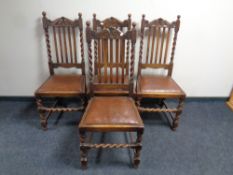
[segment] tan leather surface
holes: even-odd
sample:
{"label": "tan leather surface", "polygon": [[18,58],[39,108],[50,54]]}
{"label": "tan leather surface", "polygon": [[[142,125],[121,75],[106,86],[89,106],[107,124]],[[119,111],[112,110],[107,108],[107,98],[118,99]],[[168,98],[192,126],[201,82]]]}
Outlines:
{"label": "tan leather surface", "polygon": [[140,77],[138,83],[139,81],[137,92],[140,93],[147,93],[154,94],[152,93],[167,94],[184,94],[183,90],[179,87],[179,86],[171,77],[167,76],[146,75],[145,75],[144,75]]}
{"label": "tan leather surface", "polygon": [[54,75],[50,77],[49,78],[49,79],[44,82],[41,87],[37,90],[35,94],[38,95],[44,95],[49,96],[58,95],[62,95],[66,96],[79,94],[85,92],[85,77],[81,75]]}
{"label": "tan leather surface", "polygon": [[138,111],[132,99],[128,97],[93,97],[90,101],[86,109],[86,111],[80,123],[80,127],[90,125],[110,125],[108,126],[115,125],[134,125],[143,127],[143,123]]}

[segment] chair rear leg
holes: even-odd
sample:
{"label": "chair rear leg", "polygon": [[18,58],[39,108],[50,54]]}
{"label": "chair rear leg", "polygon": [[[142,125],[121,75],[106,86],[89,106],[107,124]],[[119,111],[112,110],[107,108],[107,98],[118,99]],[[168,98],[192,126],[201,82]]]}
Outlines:
{"label": "chair rear leg", "polygon": [[175,117],[173,121],[172,128],[173,131],[175,131],[179,124],[180,115],[181,115],[183,109],[184,101],[184,99],[186,98],[183,97],[179,98],[179,103],[177,107],[177,112],[175,112]]}
{"label": "chair rear leg", "polygon": [[88,103],[88,100],[86,96],[85,95],[81,95],[83,96],[80,96],[81,106],[83,107],[83,111],[84,111]]}
{"label": "chair rear leg", "polygon": [[162,98],[164,99],[159,99],[159,104],[160,108],[163,108],[164,106],[164,100],[166,99]]}
{"label": "chair rear leg", "polygon": [[140,163],[140,154],[142,147],[141,145],[143,132],[142,131],[138,131],[137,133],[137,137],[136,142],[137,143],[140,145],[135,148],[133,163],[134,167],[134,168],[138,168],[138,167]]}
{"label": "chair rear leg", "polygon": [[142,98],[141,97],[137,97],[136,100],[136,106],[139,107],[141,106],[141,102]]}

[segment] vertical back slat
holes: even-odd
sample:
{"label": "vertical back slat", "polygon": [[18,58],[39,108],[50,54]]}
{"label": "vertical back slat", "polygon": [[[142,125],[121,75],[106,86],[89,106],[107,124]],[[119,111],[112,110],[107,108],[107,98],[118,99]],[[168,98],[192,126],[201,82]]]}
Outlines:
{"label": "vertical back slat", "polygon": [[119,67],[118,69],[119,65],[118,66],[119,63],[119,41],[120,40],[116,39],[116,83],[118,83]]}
{"label": "vertical back slat", "polygon": [[57,40],[56,36],[57,34],[56,33],[56,29],[53,25],[53,34],[54,42],[56,57],[57,63],[59,63],[59,57],[57,44]]}
{"label": "vertical back slat", "polygon": [[67,28],[68,32],[68,38],[69,46],[70,56],[70,60],[72,64],[73,62],[73,58],[72,49],[71,36],[70,31],[70,27]]}
{"label": "vertical back slat", "polygon": [[164,64],[166,64],[167,60],[168,49],[169,45],[170,35],[170,31],[171,31],[169,26],[168,30],[167,35],[165,42],[166,40],[166,45],[164,57]]}
{"label": "vertical back slat", "polygon": [[165,34],[165,27],[163,27],[162,35],[160,49],[160,55],[159,62],[161,65],[162,61],[163,49]]}
{"label": "vertical back slat", "polygon": [[58,27],[59,36],[59,40],[60,50],[61,62],[64,63],[63,56],[63,47],[62,42],[61,29],[62,28]]}
{"label": "vertical back slat", "polygon": [[148,63],[149,54],[150,44],[150,35],[151,27],[149,27],[148,32],[149,30],[148,35],[148,41],[147,45],[146,58],[146,63]]}
{"label": "vertical back slat", "polygon": [[150,63],[152,64],[154,52],[154,46],[155,36],[156,28],[154,27],[151,28],[152,32],[152,43],[151,52],[151,56]]}
{"label": "vertical back slat", "polygon": [[65,29],[67,28],[63,27],[63,38],[64,46],[66,61],[67,64],[68,62],[68,57],[67,50],[66,37],[66,33]]}
{"label": "vertical back slat", "polygon": [[73,37],[73,41],[74,55],[74,62],[77,63],[77,53],[76,40],[76,34],[75,29],[76,28],[72,27]]}
{"label": "vertical back slat", "polygon": [[122,84],[124,84],[124,68],[125,66],[124,61],[125,57],[124,59],[125,53],[125,40],[123,39],[121,39],[121,52],[120,50],[121,58],[121,63],[122,67],[121,65],[122,70],[121,81]]}
{"label": "vertical back slat", "polygon": [[159,27],[155,30],[157,30],[156,35],[156,52],[155,63],[157,63],[158,59],[159,45],[160,41],[159,43],[160,39],[160,27]]}
{"label": "vertical back slat", "polygon": [[111,84],[113,81],[113,69],[112,71],[113,67],[112,69],[113,64],[112,66],[113,62],[113,41],[114,40],[110,39],[110,80]]}
{"label": "vertical back slat", "polygon": [[98,39],[98,58],[97,62],[98,74],[98,80],[100,84],[101,82],[101,77],[102,79],[101,74],[101,41],[102,40]]}
{"label": "vertical back slat", "polygon": [[108,56],[108,39],[104,39],[102,40],[103,44],[102,47],[103,51],[103,55],[104,67],[104,83],[107,83],[107,77],[108,79],[107,74],[108,69],[107,71]]}

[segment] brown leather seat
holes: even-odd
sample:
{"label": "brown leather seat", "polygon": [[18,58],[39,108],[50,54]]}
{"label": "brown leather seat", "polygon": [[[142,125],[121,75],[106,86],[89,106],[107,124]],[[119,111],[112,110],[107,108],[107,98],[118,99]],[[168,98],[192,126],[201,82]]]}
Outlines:
{"label": "brown leather seat", "polygon": [[143,123],[135,104],[134,103],[133,99],[129,97],[93,97],[90,101],[86,109],[86,111],[79,125],[80,130],[81,129],[89,129],[92,131],[96,131],[101,130],[102,132],[105,128],[108,132],[110,130],[115,131],[134,130],[139,128],[143,128]]}
{"label": "brown leather seat", "polygon": [[161,94],[164,98],[166,95],[171,96],[176,96],[185,95],[184,91],[180,88],[180,87],[171,77],[167,76],[146,75],[140,76],[138,83],[137,93],[139,94],[143,94],[143,96],[148,95],[152,95],[155,97],[159,97]]}
{"label": "brown leather seat", "polygon": [[49,77],[35,93],[36,95],[41,96],[71,96],[81,94],[85,92],[85,77],[81,75],[53,75]]}

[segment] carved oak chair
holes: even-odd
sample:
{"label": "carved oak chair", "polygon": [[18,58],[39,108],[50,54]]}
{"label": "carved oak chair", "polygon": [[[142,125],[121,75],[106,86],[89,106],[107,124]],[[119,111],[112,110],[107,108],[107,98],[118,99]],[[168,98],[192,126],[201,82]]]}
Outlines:
{"label": "carved oak chair", "polygon": [[[100,20],[96,18],[96,14],[93,14],[93,30],[97,32],[107,28],[114,28],[119,30],[122,32],[130,31],[132,23],[131,20],[131,14],[128,14],[128,19],[121,21],[114,17],[110,17],[103,20]],[[101,68],[99,69],[97,66],[97,58],[101,56],[101,52],[97,52],[99,48],[100,50],[102,46],[105,47],[106,43],[100,44],[98,49],[98,40],[94,40],[94,77],[93,84],[97,84],[102,81],[103,77],[103,75],[101,80]],[[95,94],[102,95],[107,95],[107,94],[111,95],[116,94],[114,95],[126,94],[129,92],[121,89],[123,88],[114,89],[108,90],[110,89],[106,89],[106,87],[99,87],[95,89]],[[125,53],[125,48],[126,50],[126,54],[125,67],[126,75],[124,81],[129,81],[128,79],[129,71],[129,67],[130,49],[131,45],[129,40],[127,40],[126,43],[126,49],[125,46],[125,42],[124,44],[124,48],[122,44]],[[114,72],[110,68],[110,72],[112,79],[118,81],[118,71],[114,76]],[[116,54],[119,54],[120,48],[116,48]],[[103,60],[98,60],[102,63],[101,67],[104,67],[103,66]],[[112,40],[110,44],[112,48],[113,43]],[[119,44],[120,40],[115,42],[119,45],[120,43]],[[116,71],[120,70],[116,67]],[[121,61],[119,60],[115,60],[119,62]],[[114,60],[109,60],[110,62]],[[98,76],[99,74],[99,80],[98,78],[97,74]],[[111,57],[113,57],[112,54]],[[98,53],[100,54],[99,56]]]}
{"label": "carved oak chair", "polygon": [[[41,127],[45,130],[47,129],[47,121],[52,112],[67,112],[83,110],[84,108],[84,102],[86,90],[85,77],[84,53],[83,38],[83,31],[82,16],[79,12],[79,18],[74,20],[66,19],[68,18],[63,17],[53,20],[48,19],[45,12],[42,13],[43,17],[43,26],[45,34],[47,49],[49,70],[50,72],[50,77],[36,90],[35,95],[38,109],[40,116]],[[71,98],[80,98],[82,104],[75,107],[69,107],[63,104],[64,99],[69,99]],[[73,68],[76,70],[75,74],[59,74],[55,72],[55,68]],[[51,100],[55,100],[54,106],[48,106],[47,103],[48,99]],[[51,34],[52,39],[49,38]]]}
{"label": "carved oak chair", "polygon": [[[180,114],[181,114],[185,97],[186,96],[184,92],[176,82],[172,78],[173,62],[176,44],[177,36],[179,30],[180,24],[180,16],[178,16],[176,21],[170,22],[160,18],[150,22],[145,19],[145,15],[143,15],[141,23],[140,52],[139,53],[138,76],[136,85],[137,103],[139,111],[144,112],[167,112],[172,120],[171,128],[174,130],[177,128]],[[157,106],[151,108],[147,107],[143,107],[140,102],[143,98],[147,98],[158,99],[159,102]],[[170,108],[165,102],[166,99],[178,99],[178,106],[175,108]],[[142,71],[149,68],[152,69],[153,73],[157,72],[157,75],[142,74]]]}
{"label": "carved oak chair", "polygon": [[[144,126],[137,109],[134,100],[130,97],[133,92],[134,57],[134,53],[136,37],[135,23],[133,29],[124,33],[117,29],[110,27],[97,32],[98,31],[91,30],[89,22],[88,24],[87,22],[86,35],[88,47],[89,65],[89,73],[90,91],[93,96],[89,102],[79,125],[81,160],[81,168],[87,168],[87,153],[89,149],[94,148],[132,148],[134,151],[134,166],[137,167],[140,161],[140,151],[142,146],[141,143]],[[87,133],[93,133],[95,132],[100,132],[104,133],[109,132],[122,132],[137,133],[136,142],[132,139],[131,143],[122,144],[106,143],[91,143],[91,138],[87,137]],[[130,41],[132,46],[131,48],[130,67],[130,71],[128,75],[126,72],[126,65],[125,47],[126,39]],[[97,40],[97,57],[93,57],[92,48],[95,42]],[[108,93],[103,92],[100,96],[99,89],[105,89]],[[124,93],[115,93],[116,89],[120,92]],[[94,66],[94,60],[96,61],[96,65]],[[97,73],[95,78],[95,68]]]}

